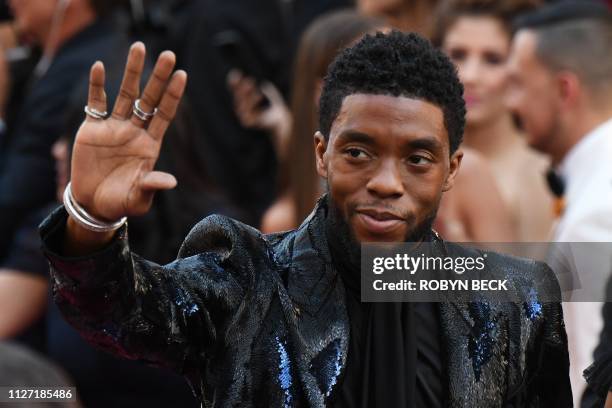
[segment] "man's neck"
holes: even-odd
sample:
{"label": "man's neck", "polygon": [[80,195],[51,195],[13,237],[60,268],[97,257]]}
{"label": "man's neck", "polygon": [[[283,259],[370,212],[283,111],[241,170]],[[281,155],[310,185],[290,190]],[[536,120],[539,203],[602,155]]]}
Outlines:
{"label": "man's neck", "polygon": [[566,147],[555,154],[552,155],[552,165],[557,167],[572,150],[577,145],[586,137],[603,124],[612,118],[612,105],[606,106],[596,109],[592,109],[586,110],[579,116],[579,120],[570,121],[573,125],[571,129],[568,130],[568,134]]}

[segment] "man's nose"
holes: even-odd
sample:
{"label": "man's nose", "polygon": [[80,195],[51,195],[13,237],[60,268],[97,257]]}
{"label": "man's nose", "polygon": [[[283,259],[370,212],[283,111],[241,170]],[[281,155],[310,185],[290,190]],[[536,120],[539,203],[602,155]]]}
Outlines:
{"label": "man's nose", "polygon": [[396,198],[402,196],[404,193],[404,185],[402,181],[401,164],[394,160],[389,159],[382,162],[371,179],[367,183],[366,187],[372,194],[382,198]]}

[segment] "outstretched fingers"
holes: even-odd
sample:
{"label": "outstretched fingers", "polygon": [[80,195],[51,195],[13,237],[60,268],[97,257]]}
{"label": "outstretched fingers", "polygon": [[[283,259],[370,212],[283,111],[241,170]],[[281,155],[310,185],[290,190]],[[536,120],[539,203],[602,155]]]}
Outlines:
{"label": "outstretched fingers", "polygon": [[94,117],[97,115],[101,116],[100,119],[102,119],[102,116],[106,116],[107,100],[105,90],[105,72],[104,65],[98,60],[92,67],[90,71],[89,87],[87,107],[93,114],[86,115],[86,121],[100,120]]}
{"label": "outstretched fingers", "polygon": [[[159,103],[162,96],[175,67],[176,59],[175,54],[170,51],[164,51],[159,57],[140,99],[140,103],[139,108],[146,113],[152,113]],[[140,127],[145,127],[146,121],[133,114],[132,119],[133,124]]]}
{"label": "outstretched fingers", "polygon": [[131,46],[125,68],[124,74],[119,93],[113,111],[113,117],[117,119],[126,119],[130,117],[132,112],[134,102],[138,97],[140,93],[140,83],[142,72],[144,68],[146,51],[143,42],[136,42]]}
{"label": "outstretched fingers", "polygon": [[185,71],[179,70],[174,73],[171,78],[169,83],[164,92],[158,107],[158,111],[151,121],[147,131],[148,131],[149,135],[156,140],[161,141],[170,123],[176,114],[177,109],[186,87],[187,79],[187,75]]}

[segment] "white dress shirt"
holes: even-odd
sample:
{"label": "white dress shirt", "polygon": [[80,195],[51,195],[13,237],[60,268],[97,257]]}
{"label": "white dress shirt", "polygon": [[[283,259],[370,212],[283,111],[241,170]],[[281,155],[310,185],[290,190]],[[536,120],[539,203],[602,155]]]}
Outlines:
{"label": "white dress shirt", "polygon": [[[554,231],[553,242],[610,242],[609,246],[597,244],[598,251],[589,251],[589,265],[597,265],[598,278],[586,276],[591,268],[581,268],[576,264],[578,277],[589,285],[612,274],[612,118],[588,134],[575,145],[565,157],[557,170],[565,182],[565,209]],[[599,302],[565,302],[563,306],[570,350],[570,370],[575,406],[579,406],[579,402],[586,385],[581,372],[593,362],[593,352],[598,342],[603,323],[601,311],[603,303]],[[605,287],[605,281],[596,283]]]}

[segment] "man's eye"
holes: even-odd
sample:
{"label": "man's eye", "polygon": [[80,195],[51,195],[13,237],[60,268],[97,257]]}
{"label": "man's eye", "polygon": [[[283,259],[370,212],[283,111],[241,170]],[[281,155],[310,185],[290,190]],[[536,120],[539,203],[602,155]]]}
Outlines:
{"label": "man's eye", "polygon": [[415,155],[416,156],[411,156],[409,157],[409,161],[411,164],[420,165],[425,165],[431,163],[431,160],[425,156]]}
{"label": "man's eye", "polygon": [[347,148],[347,153],[353,158],[366,158],[367,156],[367,154],[362,150],[354,148],[349,148],[348,150]]}

